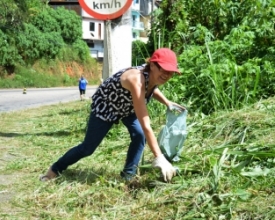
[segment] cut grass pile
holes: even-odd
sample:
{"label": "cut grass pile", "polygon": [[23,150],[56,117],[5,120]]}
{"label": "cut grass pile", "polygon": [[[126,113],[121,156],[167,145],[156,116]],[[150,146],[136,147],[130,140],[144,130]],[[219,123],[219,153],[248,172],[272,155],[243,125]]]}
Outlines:
{"label": "cut grass pile", "polygon": [[[46,182],[39,182],[39,176],[47,171],[49,166],[70,148],[81,142],[84,135],[87,118],[89,114],[89,102],[72,102],[67,104],[47,106],[39,108],[9,113],[1,113],[0,128],[0,219],[114,219],[118,220],[133,219],[137,220],[152,219],[156,220],[167,219],[274,219],[275,215],[274,207],[275,201],[274,171],[275,155],[274,144],[275,134],[274,130],[275,122],[275,98],[259,102],[242,110],[227,112],[219,112],[209,116],[189,113],[188,120],[188,135],[186,139],[181,161],[174,164],[180,168],[180,174],[173,179],[172,183],[163,183],[159,177],[159,171],[150,168],[152,156],[147,146],[145,150],[144,163],[139,170],[140,174],[133,182],[124,182],[119,175],[125,160],[129,136],[125,127],[121,124],[115,125],[108,135],[92,156],[83,159],[72,166],[54,181]],[[160,128],[165,120],[164,116],[152,121],[153,128]]]}

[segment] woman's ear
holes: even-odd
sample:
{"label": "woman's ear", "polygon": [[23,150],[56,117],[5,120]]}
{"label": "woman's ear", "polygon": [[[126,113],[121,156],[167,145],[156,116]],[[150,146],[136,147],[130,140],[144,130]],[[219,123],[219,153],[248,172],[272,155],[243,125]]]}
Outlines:
{"label": "woman's ear", "polygon": [[152,62],[149,63],[150,69],[151,70],[155,70],[153,69],[157,66]]}

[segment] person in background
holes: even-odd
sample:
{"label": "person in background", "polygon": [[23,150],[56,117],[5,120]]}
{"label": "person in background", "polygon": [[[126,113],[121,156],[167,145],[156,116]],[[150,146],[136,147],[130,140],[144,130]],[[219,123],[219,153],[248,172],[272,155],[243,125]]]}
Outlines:
{"label": "person in background", "polygon": [[79,82],[79,87],[80,97],[81,101],[85,99],[86,87],[88,83],[88,81],[83,77],[85,76],[81,76],[81,77],[78,82]]}
{"label": "person in background", "polygon": [[185,110],[184,107],[167,99],[157,86],[165,84],[175,73],[180,73],[177,67],[177,59],[175,53],[171,50],[167,48],[161,48],[155,51],[145,66],[138,66],[123,69],[106,79],[98,88],[92,97],[91,111],[86,133],[83,142],[67,151],[66,153],[50,166],[46,174],[39,178],[43,181],[51,180],[56,177],[70,166],[85,157],[92,155],[103,139],[114,124],[120,121],[127,127],[131,140],[128,149],[124,167],[120,174],[122,178],[128,181],[132,179],[137,173],[137,169],[146,143],[147,143],[154,157],[152,164],[153,167],[160,169],[164,181],[169,182],[176,174],[176,170],[168,160],[164,156],[161,151],[151,125],[150,118],[147,107],[151,97],[168,107],[173,105]]}

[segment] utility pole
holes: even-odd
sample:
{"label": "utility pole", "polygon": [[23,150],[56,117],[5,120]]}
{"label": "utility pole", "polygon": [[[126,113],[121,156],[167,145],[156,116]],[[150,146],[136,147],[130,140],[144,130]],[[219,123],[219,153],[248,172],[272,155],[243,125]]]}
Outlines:
{"label": "utility pole", "polygon": [[81,7],[90,15],[95,18],[106,21],[104,23],[105,32],[104,30],[104,50],[103,71],[102,75],[103,81],[117,71],[123,68],[130,67],[132,58],[131,56],[132,42],[131,14],[132,0],[121,1],[107,0],[103,2],[100,0],[79,0]]}
{"label": "utility pole", "polygon": [[131,10],[127,10],[121,17],[112,20],[108,20],[104,22],[105,27],[104,36],[104,52],[103,69],[103,73],[102,78],[104,80],[116,72],[123,68],[130,67],[132,62],[132,45],[131,14]]}

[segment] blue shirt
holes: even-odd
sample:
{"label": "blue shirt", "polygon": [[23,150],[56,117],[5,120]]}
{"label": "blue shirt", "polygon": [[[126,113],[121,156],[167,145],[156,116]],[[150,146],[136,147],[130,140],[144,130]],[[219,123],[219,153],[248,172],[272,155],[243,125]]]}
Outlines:
{"label": "blue shirt", "polygon": [[86,79],[82,78],[79,80],[79,89],[84,90],[86,90],[86,86],[88,82],[87,81]]}

